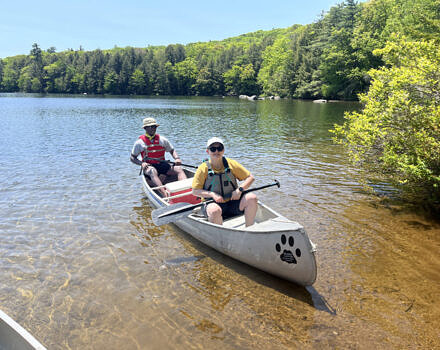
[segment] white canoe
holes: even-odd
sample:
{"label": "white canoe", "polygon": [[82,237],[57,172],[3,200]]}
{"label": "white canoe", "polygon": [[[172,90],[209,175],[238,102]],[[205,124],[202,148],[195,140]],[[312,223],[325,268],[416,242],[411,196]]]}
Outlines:
{"label": "white canoe", "polygon": [[40,343],[28,332],[16,322],[6,314],[0,310],[0,350],[46,350],[46,348]]}
{"label": "white canoe", "polygon": [[[225,220],[222,226],[208,222],[206,218],[202,217],[196,213],[189,211],[188,216],[173,223],[178,227],[205,244],[233,258],[269,273],[304,286],[311,285],[315,282],[317,273],[315,254],[316,249],[301,225],[281,215],[259,201],[258,208],[254,225],[245,228],[244,215]],[[170,202],[181,200],[185,202],[191,190],[192,177],[194,173],[185,169],[189,179],[170,182],[165,185],[172,195],[169,199],[164,199],[147,182],[145,176],[142,176],[143,186],[149,201],[156,209],[168,206]],[[185,195],[184,191],[188,191]]]}

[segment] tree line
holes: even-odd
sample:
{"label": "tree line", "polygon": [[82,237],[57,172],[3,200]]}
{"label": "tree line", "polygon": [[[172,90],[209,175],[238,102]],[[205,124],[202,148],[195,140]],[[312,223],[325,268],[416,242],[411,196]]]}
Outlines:
{"label": "tree line", "polygon": [[178,44],[140,48],[130,47],[88,51],[81,49],[58,52],[52,47],[43,51],[36,42],[29,54],[9,57],[0,60],[0,92],[25,92],[156,95],[273,95],[292,98],[356,99],[359,93],[366,92],[370,84],[369,70],[386,64],[381,57],[373,54],[373,50],[384,48],[392,33],[400,33],[414,40],[438,39],[440,6],[438,0],[373,0],[363,3],[347,0],[331,8],[313,23],[306,25],[294,25],[288,28],[254,32],[219,41],[201,42],[184,45]]}

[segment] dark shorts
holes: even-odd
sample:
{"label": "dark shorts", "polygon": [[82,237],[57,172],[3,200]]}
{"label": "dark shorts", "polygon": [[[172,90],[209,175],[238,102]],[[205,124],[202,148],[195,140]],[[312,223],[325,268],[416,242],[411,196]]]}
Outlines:
{"label": "dark shorts", "polygon": [[[238,200],[231,200],[225,203],[215,203],[217,204],[221,207],[222,211],[222,215],[223,219],[225,219],[236,216],[244,214],[244,211],[239,210],[240,199]],[[202,208],[204,215],[207,216],[206,211],[206,205]]]}
{"label": "dark shorts", "polygon": [[170,164],[169,164],[165,162],[163,162],[159,163],[151,164],[157,171],[159,175],[162,174],[167,174],[167,173],[170,169],[171,168]]}

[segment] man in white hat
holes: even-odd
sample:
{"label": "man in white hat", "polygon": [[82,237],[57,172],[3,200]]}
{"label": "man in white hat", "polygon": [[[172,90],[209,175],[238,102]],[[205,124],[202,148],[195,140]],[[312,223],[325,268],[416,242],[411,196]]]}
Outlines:
{"label": "man in white hat", "polygon": [[[168,140],[167,138],[156,133],[157,128],[159,125],[154,118],[148,117],[143,120],[143,127],[145,131],[144,135],[139,136],[139,138],[135,143],[132,150],[130,159],[133,163],[141,166],[144,172],[144,174],[148,176],[154,186],[161,186],[162,184],[160,177],[164,178],[167,176],[177,175],[179,181],[187,178],[181,166],[181,160],[173,146]],[[165,152],[169,152],[175,161],[175,165],[172,167],[165,159]],[[168,196],[168,194],[162,187],[160,190],[163,196]],[[142,159],[137,159],[140,154]]]}
{"label": "man in white hat", "polygon": [[[223,224],[223,219],[234,216],[244,214],[246,227],[254,224],[257,208],[258,197],[253,193],[247,193],[242,196],[243,191],[249,188],[254,181],[253,175],[239,163],[235,160],[224,157],[224,141],[218,137],[214,137],[209,139],[206,145],[206,151],[210,158],[199,166],[193,179],[192,186],[192,193],[196,196],[206,198],[212,198],[215,202],[209,203],[203,209],[210,222],[221,225]],[[239,185],[237,181],[244,181]]]}

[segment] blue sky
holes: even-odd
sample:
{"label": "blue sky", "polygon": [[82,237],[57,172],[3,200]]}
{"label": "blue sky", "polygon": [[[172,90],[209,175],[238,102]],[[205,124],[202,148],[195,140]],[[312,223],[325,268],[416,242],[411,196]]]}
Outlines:
{"label": "blue sky", "polygon": [[295,24],[307,24],[316,21],[322,12],[341,2],[336,0],[300,0],[262,1],[256,0],[188,1],[161,0],[157,1],[113,0],[6,0],[1,3],[0,20],[0,58],[21,54],[28,54],[35,41],[44,50],[52,46],[56,47],[57,51],[62,51],[70,48],[77,49],[81,46],[86,50],[107,49],[119,46],[145,47],[149,45],[165,45],[179,43],[184,44],[201,41],[218,40],[260,30],[269,30],[275,28],[285,28]]}

